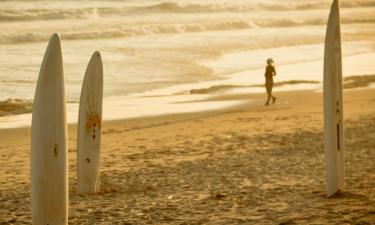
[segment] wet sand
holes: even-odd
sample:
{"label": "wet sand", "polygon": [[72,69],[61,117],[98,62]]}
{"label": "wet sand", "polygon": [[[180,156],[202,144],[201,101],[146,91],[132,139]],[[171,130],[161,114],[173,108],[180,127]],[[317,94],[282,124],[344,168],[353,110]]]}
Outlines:
{"label": "wet sand", "polygon": [[[69,126],[69,171],[70,193],[69,224],[375,224],[375,112],[375,89],[349,89],[344,91],[346,160],[346,176],[347,188],[345,192],[333,198],[325,198],[325,179],[323,135],[322,93],[310,91],[276,93],[277,99],[276,105],[264,106],[265,95],[261,94],[251,94],[225,95],[208,100],[252,100],[242,106],[223,110],[189,114],[172,115],[107,122],[103,123],[101,174],[101,192],[94,195],[78,195],[76,189],[76,126]],[[30,205],[29,160],[30,128],[0,130],[0,220],[0,224],[29,224],[31,220]]]}

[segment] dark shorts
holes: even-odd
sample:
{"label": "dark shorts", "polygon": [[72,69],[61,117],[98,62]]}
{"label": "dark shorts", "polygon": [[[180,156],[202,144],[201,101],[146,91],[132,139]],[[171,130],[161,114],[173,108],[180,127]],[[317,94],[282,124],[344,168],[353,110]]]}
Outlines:
{"label": "dark shorts", "polygon": [[272,79],[267,78],[266,81],[265,85],[267,92],[267,94],[271,94],[272,93],[273,83],[273,79],[271,78]]}

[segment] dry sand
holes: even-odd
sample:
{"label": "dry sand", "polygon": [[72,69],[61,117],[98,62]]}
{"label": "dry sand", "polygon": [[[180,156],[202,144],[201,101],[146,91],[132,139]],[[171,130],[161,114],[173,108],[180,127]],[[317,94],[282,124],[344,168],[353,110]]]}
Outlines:
{"label": "dry sand", "polygon": [[[322,125],[322,93],[308,91],[277,93],[278,99],[276,105],[264,107],[265,95],[241,95],[225,96],[215,99],[253,99],[254,101],[239,107],[220,111],[106,122],[103,126],[103,138],[101,193],[93,195],[78,195],[76,189],[76,126],[69,127],[70,224],[375,224],[375,89],[353,89],[344,91],[345,111],[346,175],[347,189],[343,194],[329,199],[325,197],[325,176]],[[31,220],[29,171],[30,129],[0,130],[0,224],[29,224]]]}

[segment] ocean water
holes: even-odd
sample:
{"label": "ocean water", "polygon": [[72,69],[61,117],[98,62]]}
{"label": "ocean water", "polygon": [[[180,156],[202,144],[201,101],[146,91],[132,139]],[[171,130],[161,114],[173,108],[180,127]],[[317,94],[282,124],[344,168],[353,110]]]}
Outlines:
{"label": "ocean water", "polygon": [[[159,90],[168,95],[165,90],[180,92],[196,86],[209,85],[209,81],[232,80],[236,77],[238,83],[255,84],[262,82],[265,60],[269,57],[273,57],[277,68],[281,67],[280,80],[306,79],[313,80],[321,80],[323,70],[316,66],[322,64],[323,52],[322,47],[331,0],[161,0],[80,0],[76,1],[68,0],[37,1],[33,0],[1,0],[0,5],[0,102],[13,97],[32,101],[40,66],[49,37],[57,31],[61,36],[63,52],[67,99],[70,103],[78,102],[85,68],[93,52],[98,50],[102,53],[105,77],[104,92],[105,102],[145,93],[155,93]],[[375,50],[375,0],[341,0],[342,29],[344,57],[362,55],[360,64],[354,63],[345,70],[352,75],[367,73],[375,73],[373,54]],[[312,62],[317,62],[309,69],[300,67]],[[239,77],[246,79],[241,82],[237,74],[247,74]]]}

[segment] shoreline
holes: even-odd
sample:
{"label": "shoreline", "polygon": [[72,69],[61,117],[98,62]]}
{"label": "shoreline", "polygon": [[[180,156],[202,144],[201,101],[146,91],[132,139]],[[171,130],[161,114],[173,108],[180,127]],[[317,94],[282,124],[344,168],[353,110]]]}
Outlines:
{"label": "shoreline", "polygon": [[[192,101],[192,103],[200,102],[233,101],[242,101],[242,103],[232,106],[217,109],[182,113],[175,113],[147,116],[130,118],[107,120],[102,120],[103,126],[108,128],[101,130],[104,134],[114,126],[118,126],[119,123],[134,128],[129,128],[125,131],[129,131],[143,129],[159,126],[199,119],[212,117],[227,114],[245,111],[267,110],[267,109],[278,106],[293,103],[294,97],[289,100],[283,100],[282,97],[286,96],[288,97],[302,94],[302,96],[309,96],[309,97],[322,94],[321,90],[310,89],[311,90],[284,91],[273,93],[278,97],[276,104],[274,105],[265,106],[264,103],[266,99],[266,93],[234,93],[222,95],[211,96],[200,100]],[[7,136],[12,136],[16,133],[24,133],[28,135],[31,128],[30,126],[26,126],[22,127],[0,128],[0,138],[3,138]],[[345,97],[345,93],[357,93],[366,92],[375,93],[375,88],[365,87],[358,87],[360,88],[344,89],[344,99]],[[71,132],[72,130],[76,131],[77,123],[68,123],[68,131],[75,136],[75,132]],[[281,104],[280,101],[284,101]]]}
{"label": "shoreline", "polygon": [[[179,114],[208,112],[213,111],[219,111],[241,106],[243,104],[248,104],[245,100],[257,99],[259,95],[265,95],[263,85],[218,84],[198,89],[191,89],[182,93],[177,93],[169,95],[161,95],[154,92],[153,94],[140,94],[118,98],[112,98],[104,100],[103,110],[104,114],[103,121],[116,121],[123,120],[165,116]],[[31,128],[31,113],[26,113],[6,115],[12,111],[19,112],[23,110],[32,110],[32,102],[20,99],[9,99],[0,103],[5,108],[0,112],[7,116],[0,116],[0,129],[27,128]],[[280,93],[298,91],[321,91],[321,82],[310,80],[291,80],[289,81],[277,81],[274,85],[274,93]],[[371,74],[361,75],[345,76],[343,82],[343,89],[368,89],[375,88],[375,75]],[[75,103],[67,102],[67,120],[69,125],[73,124],[77,124],[78,109],[79,103]],[[234,96],[236,95],[248,95],[250,98],[231,98],[225,96]]]}

